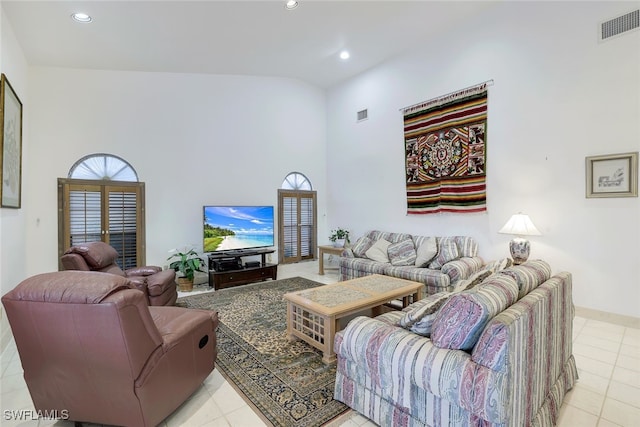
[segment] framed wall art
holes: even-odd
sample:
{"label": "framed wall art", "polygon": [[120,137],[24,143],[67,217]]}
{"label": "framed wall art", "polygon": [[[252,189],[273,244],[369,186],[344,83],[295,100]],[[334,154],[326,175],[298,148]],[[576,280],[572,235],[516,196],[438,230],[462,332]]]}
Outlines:
{"label": "framed wall art", "polygon": [[0,172],[0,189],[1,207],[16,208],[21,208],[22,140],[22,104],[3,72],[0,77]]}
{"label": "framed wall art", "polygon": [[586,198],[609,197],[638,197],[638,152],[626,153],[586,157]]}

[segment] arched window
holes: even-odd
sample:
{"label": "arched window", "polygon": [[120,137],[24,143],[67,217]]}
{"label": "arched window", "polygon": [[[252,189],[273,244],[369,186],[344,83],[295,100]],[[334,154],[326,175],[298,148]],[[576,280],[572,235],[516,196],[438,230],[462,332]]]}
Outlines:
{"label": "arched window", "polygon": [[145,265],[145,245],[144,196],[145,184],[138,181],[137,173],[126,160],[110,154],[98,153],[83,157],[73,164],[69,171],[68,178],[58,178],[58,194],[60,218],[59,225],[59,258],[70,246],[95,241],[103,241],[115,248],[119,255],[116,261],[122,269]]}
{"label": "arched window", "polygon": [[311,184],[307,177],[303,174],[298,172],[290,172],[285,178],[282,184],[281,188],[287,190],[304,190],[308,191],[312,190]]}
{"label": "arched window", "polygon": [[132,166],[123,159],[114,155],[102,153],[97,153],[86,156],[77,161],[71,168],[67,178],[74,179],[115,181],[138,182],[138,177],[136,172]]}
{"label": "arched window", "polygon": [[316,192],[312,190],[312,184],[305,175],[299,172],[291,172],[285,178],[280,189],[278,190],[279,204],[279,262],[288,263],[309,259],[315,259],[315,254],[317,237]]}

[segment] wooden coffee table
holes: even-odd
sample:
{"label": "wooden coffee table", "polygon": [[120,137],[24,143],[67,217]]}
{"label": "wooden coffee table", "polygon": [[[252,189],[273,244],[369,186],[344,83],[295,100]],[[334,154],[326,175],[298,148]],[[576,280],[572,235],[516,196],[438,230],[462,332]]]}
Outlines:
{"label": "wooden coffee table", "polygon": [[337,359],[333,351],[335,333],[339,330],[338,323],[340,318],[369,309],[377,309],[383,304],[396,299],[402,298],[405,306],[409,303],[409,297],[413,295],[413,302],[422,298],[424,284],[407,280],[394,278],[382,275],[372,275],[355,279],[285,294],[284,298],[287,302],[287,333],[290,340],[299,338],[323,352],[323,363],[332,363]]}

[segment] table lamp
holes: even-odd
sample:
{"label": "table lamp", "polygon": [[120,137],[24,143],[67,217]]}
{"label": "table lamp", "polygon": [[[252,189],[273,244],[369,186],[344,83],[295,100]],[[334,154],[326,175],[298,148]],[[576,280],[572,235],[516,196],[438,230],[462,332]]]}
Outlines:
{"label": "table lamp", "polygon": [[499,230],[499,233],[515,235],[517,236],[510,241],[510,251],[514,264],[522,264],[528,259],[530,251],[530,242],[521,236],[542,235],[532,222],[527,214],[518,213],[511,216],[507,223]]}

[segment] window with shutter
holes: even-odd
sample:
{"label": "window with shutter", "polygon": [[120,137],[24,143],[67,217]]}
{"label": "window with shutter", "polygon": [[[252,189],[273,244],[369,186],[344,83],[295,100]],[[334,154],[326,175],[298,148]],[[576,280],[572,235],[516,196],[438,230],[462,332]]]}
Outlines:
{"label": "window with shutter", "polygon": [[97,154],[82,158],[71,167],[68,179],[58,178],[59,230],[59,259],[70,246],[93,241],[103,241],[115,248],[119,255],[116,262],[123,270],[145,264],[144,183],[137,182],[137,174],[129,164],[119,157],[106,154]]}
{"label": "window with shutter", "polygon": [[282,189],[278,190],[279,208],[279,263],[290,263],[308,259],[315,259],[315,251],[317,238],[316,215],[316,192],[311,190],[311,183],[304,175],[298,172],[292,172],[283,180]]}

